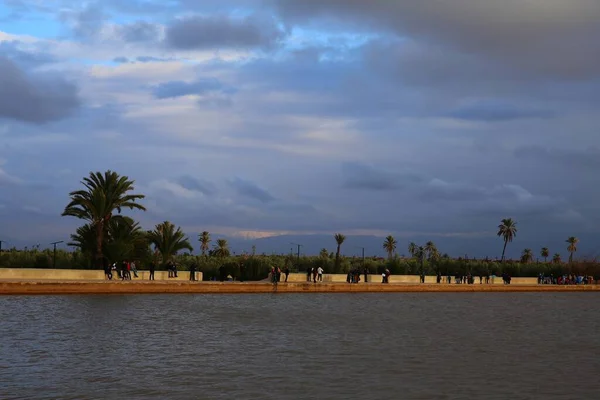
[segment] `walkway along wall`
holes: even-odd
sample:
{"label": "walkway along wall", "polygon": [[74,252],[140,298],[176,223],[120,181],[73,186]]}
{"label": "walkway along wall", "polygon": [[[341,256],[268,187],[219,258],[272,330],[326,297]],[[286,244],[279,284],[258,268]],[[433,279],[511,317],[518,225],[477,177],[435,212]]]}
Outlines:
{"label": "walkway along wall", "polygon": [[[0,280],[60,280],[71,281],[94,280],[106,280],[104,272],[100,270],[85,270],[63,269],[43,269],[9,268],[0,268]],[[168,271],[155,271],[155,280],[176,281],[185,281],[189,280],[190,275],[189,271],[178,271],[178,278],[168,278]],[[132,271],[132,280],[149,280],[149,271],[145,270],[138,270],[138,277],[136,279]],[[201,272],[196,272],[196,279],[201,281],[203,276]],[[116,271],[113,271],[113,279],[119,279]]]}
{"label": "walkway along wall", "polygon": [[[45,269],[5,268],[0,268],[0,280],[59,280],[71,281],[94,280],[105,280],[104,272],[100,270]],[[163,281],[185,281],[189,280],[189,271],[178,271],[178,278],[168,278],[168,271],[155,271],[155,280]],[[419,276],[415,275],[392,275],[390,278],[390,283],[419,283]],[[332,283],[341,282],[346,282],[346,274],[324,274],[323,281]],[[291,273],[288,278],[288,282],[306,282],[306,273]],[[512,278],[512,284],[537,284],[537,278]],[[148,280],[149,275],[149,271],[143,270],[138,270],[138,279],[132,275],[132,280]],[[381,283],[382,279],[380,275],[368,275],[368,282]],[[425,276],[425,283],[436,283],[436,276]],[[496,277],[493,282],[495,284],[502,284],[502,278]],[[202,273],[197,271],[196,276],[196,280],[202,280]],[[479,279],[475,278],[475,284],[479,284]],[[361,275],[361,279],[364,279],[364,275]],[[282,274],[282,281],[285,279]],[[114,274],[117,280],[117,274]]]}

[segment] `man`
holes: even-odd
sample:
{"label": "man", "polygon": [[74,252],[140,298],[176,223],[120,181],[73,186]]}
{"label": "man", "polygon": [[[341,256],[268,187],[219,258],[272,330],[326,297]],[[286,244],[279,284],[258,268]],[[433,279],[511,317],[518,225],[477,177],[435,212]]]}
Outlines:
{"label": "man", "polygon": [[190,275],[189,280],[192,281],[196,281],[196,263],[194,262],[193,261],[190,267]]}
{"label": "man", "polygon": [[149,267],[149,280],[156,280],[154,279],[155,267],[155,263],[153,262],[152,261]]}
{"label": "man", "polygon": [[290,273],[290,270],[288,266],[285,266],[284,272],[285,276],[285,282],[287,282],[288,281],[288,277]]}
{"label": "man", "polygon": [[311,281],[312,269],[314,268],[310,267],[307,267],[307,282],[310,282]]}
{"label": "man", "polygon": [[367,283],[368,281],[368,277],[369,271],[368,267],[365,266],[363,271],[364,275],[364,282]]}
{"label": "man", "polygon": [[317,280],[321,282],[323,281],[323,273],[324,271],[322,267],[320,265],[317,270],[317,274],[318,276]]}
{"label": "man", "polygon": [[131,271],[133,271],[135,277],[138,278],[137,270],[136,265],[134,261],[132,261],[131,264]]}

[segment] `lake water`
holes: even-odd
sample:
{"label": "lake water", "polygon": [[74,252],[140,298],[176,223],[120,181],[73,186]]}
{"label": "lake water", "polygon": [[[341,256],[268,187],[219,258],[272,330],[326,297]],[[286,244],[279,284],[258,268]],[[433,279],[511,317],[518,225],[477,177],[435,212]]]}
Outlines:
{"label": "lake water", "polygon": [[425,399],[600,399],[600,295],[595,293],[414,293],[364,294],[148,295],[0,297],[0,399]]}

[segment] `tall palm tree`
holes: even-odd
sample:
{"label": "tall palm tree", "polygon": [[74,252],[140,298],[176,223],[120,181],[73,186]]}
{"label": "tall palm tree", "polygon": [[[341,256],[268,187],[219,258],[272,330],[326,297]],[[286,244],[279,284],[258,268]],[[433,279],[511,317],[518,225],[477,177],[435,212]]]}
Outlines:
{"label": "tall palm tree", "polygon": [[547,247],[543,247],[541,250],[540,254],[544,259],[544,263],[547,263],[547,258],[549,255],[549,249]]}
{"label": "tall palm tree", "polygon": [[340,254],[341,246],[345,240],[346,239],[345,235],[344,235],[340,233],[335,233],[334,238],[337,244],[337,247],[335,259],[335,267],[337,272],[339,270],[340,262]]}
{"label": "tall palm tree", "polygon": [[213,254],[218,257],[225,258],[223,257],[227,257],[230,255],[230,251],[228,245],[228,243],[226,239],[218,239],[216,243],[215,248]]}
{"label": "tall palm tree", "polygon": [[580,240],[576,237],[572,236],[565,241],[569,244],[567,249],[570,253],[569,259],[569,263],[572,263],[573,259],[573,255],[577,250],[577,245],[579,241]]}
{"label": "tall palm tree", "polygon": [[[89,177],[84,178],[82,183],[86,189],[69,193],[71,200],[62,213],[63,216],[73,216],[87,221],[95,230],[96,245],[95,250],[96,267],[103,268],[103,243],[105,236],[105,225],[113,218],[120,218],[122,208],[136,209],[146,211],[145,207],[136,202],[146,196],[135,194],[129,194],[134,188],[134,181],[125,176],[120,176],[115,172],[108,170],[103,174],[99,172],[94,173],[90,172]],[[113,215],[116,209],[119,215]]]}
{"label": "tall palm tree", "polygon": [[501,262],[504,262],[505,258],[505,251],[508,243],[512,241],[515,236],[516,238],[517,231],[516,222],[509,218],[501,219],[501,223],[498,227],[498,231],[497,235],[502,237],[504,241],[504,245],[502,255]]}
{"label": "tall palm tree", "polygon": [[556,264],[560,264],[562,262],[561,255],[559,253],[555,253],[553,257],[552,262]]}
{"label": "tall palm tree", "polygon": [[384,244],[383,242],[383,247],[386,251],[388,254],[388,258],[391,259],[393,258],[393,255],[397,247],[397,242],[393,236],[392,235],[388,235],[385,239]]}
{"label": "tall palm tree", "polygon": [[408,251],[411,256],[411,257],[415,257],[418,249],[417,245],[413,242],[410,242],[408,246]]}
{"label": "tall palm tree", "polygon": [[439,254],[438,250],[436,246],[432,241],[428,241],[425,246],[424,250],[427,255],[428,260],[433,260],[439,258]]}
{"label": "tall palm tree", "polygon": [[201,248],[200,246],[202,256],[206,256],[207,251],[208,253],[210,243],[211,241],[210,233],[207,231],[203,231],[199,236],[199,240],[201,244]]}
{"label": "tall palm tree", "polygon": [[526,264],[530,263],[533,259],[533,253],[531,249],[524,249],[524,250],[521,257],[521,261]]}
{"label": "tall palm tree", "polygon": [[148,239],[150,243],[154,245],[156,250],[162,255],[162,263],[164,264],[172,258],[178,251],[186,249],[193,252],[193,248],[190,243],[189,240],[182,231],[180,227],[175,228],[175,227],[170,221],[165,221],[156,225],[153,231],[148,232]]}

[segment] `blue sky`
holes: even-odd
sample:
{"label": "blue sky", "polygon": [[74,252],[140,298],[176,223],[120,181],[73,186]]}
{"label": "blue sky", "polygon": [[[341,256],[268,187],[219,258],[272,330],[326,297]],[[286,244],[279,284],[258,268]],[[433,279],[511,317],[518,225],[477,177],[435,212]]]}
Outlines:
{"label": "blue sky", "polygon": [[488,0],[420,1],[297,0],[134,1],[8,0],[0,4],[0,234],[16,241],[42,241],[68,236],[80,222],[59,216],[68,200],[67,195],[89,171],[112,169],[135,179],[137,190],[147,195],[148,212],[137,216],[147,228],[168,218],[191,235],[206,229],[222,235],[260,237],[284,234],[330,233],[396,235],[404,243],[417,236],[442,241],[444,237],[495,238],[495,228],[501,218],[512,217],[519,222],[521,240],[539,247],[556,242],[556,252],[569,235],[580,236],[582,255],[600,251],[599,185],[600,147],[598,106],[600,102],[599,2],[591,0],[497,1]]}

